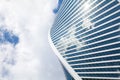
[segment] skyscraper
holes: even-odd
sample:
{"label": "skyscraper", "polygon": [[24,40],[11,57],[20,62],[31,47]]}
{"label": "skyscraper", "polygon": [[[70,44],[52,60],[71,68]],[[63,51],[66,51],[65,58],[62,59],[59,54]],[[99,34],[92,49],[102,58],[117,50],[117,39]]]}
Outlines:
{"label": "skyscraper", "polygon": [[61,62],[70,75],[76,80],[99,80],[97,79],[104,80],[112,80],[116,79],[120,80],[120,0],[63,0],[62,4],[58,12],[54,23],[52,28],[50,30],[49,36],[49,40],[50,44]]}

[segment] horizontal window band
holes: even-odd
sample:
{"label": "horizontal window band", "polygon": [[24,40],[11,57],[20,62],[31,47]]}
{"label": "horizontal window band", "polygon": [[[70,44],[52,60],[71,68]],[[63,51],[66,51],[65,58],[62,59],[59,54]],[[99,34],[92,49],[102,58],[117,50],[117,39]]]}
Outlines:
{"label": "horizontal window band", "polygon": [[[66,16],[66,15],[69,12],[70,14],[71,8],[74,11],[76,9],[77,6],[80,6],[80,4],[82,4],[84,2],[84,0],[82,0],[81,2],[79,1],[78,0],[76,1],[76,0],[73,1],[71,0],[71,1],[68,1],[68,3],[65,4],[65,7],[63,6],[61,10],[62,10],[62,13],[60,13],[60,15],[57,17],[57,22],[55,21],[55,24],[53,26],[58,26],[56,25],[58,23],[58,21],[62,20],[63,17]],[[69,4],[72,1],[72,3],[71,4]],[[68,8],[69,10],[67,10]],[[67,6],[67,5],[69,5]],[[76,7],[75,6],[76,6]],[[75,7],[75,8],[74,7]],[[70,9],[69,8],[70,8]],[[74,9],[73,8],[74,8]]]}
{"label": "horizontal window band", "polygon": [[[118,27],[118,31],[119,29],[119,27],[120,23],[115,23],[117,24],[114,24],[109,27],[107,27],[98,31],[94,32],[93,32],[91,36],[99,33],[109,29],[111,28]],[[109,31],[108,33],[106,33],[102,35],[97,36],[89,39],[83,41],[85,42],[95,39],[96,39],[110,33]],[[58,46],[55,46],[58,48],[62,46],[62,45]],[[82,40],[82,37],[78,39],[78,40]],[[86,37],[90,36],[89,34],[88,36],[84,36]],[[76,35],[75,37],[77,37]],[[111,31],[111,33],[112,33],[112,32]],[[60,44],[60,43],[59,42],[59,44]]]}
{"label": "horizontal window band", "polygon": [[[120,5],[114,5],[116,6],[112,7],[109,9],[100,14],[93,18],[92,19],[92,20],[96,18],[97,17],[98,17],[103,14],[109,11],[110,10],[111,10],[116,7]],[[83,19],[82,21],[88,18],[90,15],[89,16]],[[57,35],[58,37],[61,33],[58,35]],[[71,23],[68,25],[69,26]],[[105,4],[105,6],[106,6],[106,5]],[[67,29],[66,28],[66,30],[67,30]],[[56,35],[55,34],[55,36],[56,36]]]}
{"label": "horizontal window band", "polygon": [[107,63],[114,62],[112,63],[120,61],[118,58],[118,60],[114,60],[102,61],[93,62],[83,63],[75,64],[71,64],[69,65],[73,67],[74,66],[88,65],[91,64],[96,64],[103,63]]}
{"label": "horizontal window band", "polygon": [[[104,56],[108,55],[119,54],[120,52],[120,46],[119,49],[111,50],[113,51],[108,51],[98,52],[97,54],[92,52],[89,53],[93,53],[93,54],[85,56],[79,56],[78,54],[78,57],[67,59],[67,61],[75,60],[79,59],[83,59],[95,57]],[[107,50],[107,49],[106,48],[106,50]],[[96,52],[97,52],[97,51],[96,50]],[[86,52],[86,54],[87,54],[87,53]]]}
{"label": "horizontal window band", "polygon": [[115,48],[104,50],[92,53],[82,54],[77,56],[80,57],[84,56],[93,55],[99,53],[110,51],[115,50],[120,50],[120,47],[116,48]]}
{"label": "horizontal window band", "polygon": [[[72,66],[72,68],[79,68],[92,67],[96,67],[109,66],[120,66],[120,61],[116,61],[115,63],[115,60],[113,64],[113,62],[109,62],[99,63],[91,64],[79,65]],[[118,58],[118,60],[119,60],[119,59]],[[109,60],[108,59],[108,61],[109,61]],[[97,62],[97,61],[96,60],[96,62]]]}
{"label": "horizontal window band", "polygon": [[[105,6],[103,6],[101,8],[95,11],[94,13],[95,13],[100,10],[107,6],[110,4],[115,1],[112,1],[108,3]],[[66,28],[64,26],[59,29],[62,29],[63,28],[64,30],[67,29],[67,27]],[[71,22],[74,23],[74,22],[77,21],[77,17],[75,17],[76,19],[75,21]],[[92,15],[93,13],[85,18],[87,18]],[[84,15],[83,13],[82,16],[79,17],[82,18]],[[102,1],[101,3],[105,1]],[[66,24],[69,23],[69,21]],[[87,12],[90,11],[88,10]],[[54,32],[56,34],[56,32]],[[71,26],[71,23],[70,23]],[[65,24],[64,25],[66,26]],[[99,4],[100,5],[100,4]],[[91,9],[90,10],[91,10]],[[74,18],[73,18],[74,19]],[[61,25],[62,26],[62,25]],[[68,25],[69,26],[69,25]],[[65,28],[65,29],[64,29]],[[61,30],[60,30],[61,31]]]}
{"label": "horizontal window band", "polygon": [[[94,58],[93,59],[89,59],[88,60],[86,59],[86,60],[77,60],[72,62],[68,62],[71,65],[71,64],[80,64],[81,63],[81,65],[80,65],[81,67],[87,65],[88,62],[88,65],[94,64],[93,65],[97,66],[96,64],[98,63],[93,63],[93,62],[98,62],[99,63],[98,66],[99,66],[99,64],[104,64],[104,63],[99,63],[99,62],[102,62],[102,61],[113,61],[113,60],[116,60],[116,61],[119,60],[120,56],[119,53],[118,54],[115,54],[110,56],[105,56],[105,57],[103,56],[99,58],[95,58],[95,59]],[[76,65],[71,67],[79,67],[79,65]],[[111,62],[109,62],[109,63],[107,62],[109,66],[109,63],[111,63]],[[118,64],[117,62],[114,63]],[[84,63],[86,64],[84,65]],[[90,63],[92,63],[90,64]],[[119,62],[119,61],[118,61]],[[107,65],[107,64],[106,64]],[[115,64],[114,64],[115,65]]]}
{"label": "horizontal window band", "polygon": [[120,42],[119,40],[118,42],[116,42],[104,45],[91,48],[90,48],[83,50],[74,52],[72,53],[62,55],[65,56],[69,56],[67,55],[72,55],[72,56],[73,57],[77,57],[79,55],[73,55],[71,54],[77,54],[82,53],[82,52],[91,50],[100,48],[104,47],[111,46],[115,44],[119,44]]}
{"label": "horizontal window band", "polygon": [[113,78],[111,77],[118,78],[119,76],[119,74],[79,74],[79,76],[82,76],[89,77],[87,76],[92,77],[110,77]]}
{"label": "horizontal window band", "polygon": [[114,72],[76,72],[79,74],[120,74],[120,72],[116,72],[118,71]]}
{"label": "horizontal window band", "polygon": [[[118,23],[111,24],[113,25],[107,27],[100,30],[92,33],[92,34],[87,35],[79,38],[78,40],[81,40],[90,36],[92,36],[99,33],[111,28],[113,28],[118,25],[119,26],[120,24],[120,23],[116,22]],[[118,21],[120,18],[120,17],[118,17],[113,20],[111,20],[111,21],[104,24],[104,25],[108,25],[109,24],[110,25],[110,22],[115,21]],[[88,41],[94,39],[96,37],[86,40]],[[79,35],[75,35],[75,37],[81,36]],[[100,27],[99,25],[98,28],[95,29],[101,28]],[[60,45],[60,43],[56,44],[59,45]],[[102,24],[102,26],[103,26],[103,25]],[[85,33],[86,35],[86,32]],[[77,38],[76,37],[76,39],[77,39]],[[58,45],[58,47],[59,47],[59,46]],[[118,28],[119,28],[119,27],[118,27]]]}
{"label": "horizontal window band", "polygon": [[94,79],[92,80],[97,79],[101,79],[99,80],[103,79],[104,80],[105,79],[106,80],[110,79],[108,80],[120,80],[120,78],[118,77],[90,77],[80,76],[81,78],[88,79]]}
{"label": "horizontal window band", "polygon": [[119,52],[118,54],[107,55],[94,57],[87,58],[81,59],[70,60],[66,62],[70,62],[81,61],[94,59],[104,58],[109,57],[120,56]]}
{"label": "horizontal window band", "polygon": [[[84,32],[80,35],[81,34],[74,35],[77,37],[82,36],[84,34],[88,33],[88,32],[99,28],[103,26],[107,25],[111,26],[110,25],[112,26],[113,25],[116,23],[117,25],[117,22],[116,22],[113,24],[112,25],[109,23],[112,22],[116,21],[120,19],[118,16],[117,18],[113,19],[102,24],[98,26],[97,26],[94,28],[90,30]],[[94,34],[98,32],[96,31],[95,33],[93,32],[92,34],[85,36],[79,38],[88,38],[86,37],[90,36]],[[101,28],[100,32],[102,30]],[[58,43],[57,45],[59,45]],[[103,30],[104,30],[104,29],[103,28]]]}
{"label": "horizontal window band", "polygon": [[[71,17],[72,15],[74,15],[76,11],[75,10],[79,8],[79,6],[81,6],[81,4],[86,1],[83,0],[81,1],[82,3],[79,3],[79,1],[74,3],[72,3],[70,4],[67,9],[69,9],[69,10],[66,10],[63,13],[59,13],[63,15],[60,15],[60,18],[59,19],[57,19],[57,21],[55,21],[55,25],[52,26],[57,26],[58,24],[60,24],[61,20],[63,21],[64,20],[63,18],[65,17],[65,18],[69,16]],[[56,27],[55,32],[59,27]],[[71,6],[72,4],[73,6]],[[80,8],[82,8],[80,7]],[[73,4],[74,4],[74,5]],[[69,8],[70,8],[70,9]],[[72,11],[71,10],[72,10]],[[74,12],[74,13],[73,12]],[[69,13],[69,14],[68,14]],[[73,13],[73,14],[72,14]],[[68,15],[67,14],[68,14]]]}
{"label": "horizontal window band", "polygon": [[[120,19],[120,17],[116,17],[116,18],[110,20],[105,22],[106,23],[104,23],[93,28],[82,33],[74,36],[78,37],[79,37],[79,36],[84,34],[92,30],[96,29],[109,23],[115,20]],[[101,31],[102,29],[99,31],[94,32],[96,33],[92,32],[94,33],[91,34],[80,38],[84,38],[94,34]],[[119,12],[120,12],[120,10],[119,10],[115,12],[114,11],[113,15]],[[109,15],[105,17],[104,16],[104,20],[105,19],[109,17]],[[85,29],[84,27],[82,30]],[[77,30],[76,34],[78,32]],[[104,28],[103,30],[105,30]],[[112,14],[111,13],[111,15],[112,15]],[[93,24],[94,24],[94,23],[93,22]],[[103,18],[102,18],[102,19],[103,19]]]}
{"label": "horizontal window band", "polygon": [[[80,66],[86,66],[92,65],[103,64],[115,63],[117,66],[117,63],[120,63],[119,59],[117,60],[112,60],[100,61],[93,62],[83,63],[70,64],[71,67],[76,68]],[[99,65],[97,66],[100,67]],[[95,65],[94,67],[96,67]],[[102,68],[102,65],[101,66]],[[82,67],[80,67],[80,68],[81,68]],[[84,67],[84,68],[85,68],[86,67]]]}
{"label": "horizontal window band", "polygon": [[[75,6],[75,9],[73,9],[71,12],[69,12],[69,14],[65,16],[65,18],[64,19],[59,19],[59,22],[58,21],[56,25],[53,25],[53,26],[59,26],[60,23],[62,25],[63,23],[66,23],[67,20],[70,20],[72,17],[77,16],[77,14],[83,14],[84,10],[81,10],[85,6],[78,3],[78,7],[77,6]],[[95,1],[90,4],[91,5],[98,1],[97,0],[94,0]],[[57,31],[59,27],[57,27],[57,29],[55,31]],[[86,1],[84,1],[84,4]],[[61,21],[63,21],[63,23]],[[75,11],[75,10],[77,10]],[[102,1],[103,2],[103,1]]]}
{"label": "horizontal window band", "polygon": [[[110,43],[113,43],[118,41],[120,41],[119,38],[120,38],[120,35],[117,35],[118,36],[110,37],[111,38],[104,39],[99,41],[97,41],[95,43],[92,43],[87,45],[83,45],[83,47],[80,48],[80,50],[84,50],[89,48],[97,47],[97,46],[105,45]],[[71,53],[70,51],[72,50],[79,50],[77,49],[77,46],[70,49],[67,49],[67,51],[66,51],[67,53],[65,53],[65,54],[70,54]],[[60,53],[63,53],[64,54],[62,51],[63,51],[58,49]],[[65,55],[65,56],[71,56],[72,54],[71,55]],[[95,46],[93,46],[94,44]],[[77,55],[77,52],[76,55]],[[113,40],[113,41],[112,40]],[[112,41],[112,42],[111,41]],[[103,43],[104,43],[104,44]],[[70,46],[71,47],[71,46]],[[92,46],[93,46],[93,47]],[[64,51],[65,52],[65,51]],[[64,56],[64,55],[63,56]]]}
{"label": "horizontal window band", "polygon": [[[64,14],[68,7],[71,6],[71,5],[73,1],[71,0],[72,1],[67,0],[63,0],[65,1],[62,1],[62,4],[59,10],[58,9],[58,13],[61,13],[59,14],[57,14],[55,21],[59,20],[59,17],[63,16],[61,14]],[[56,22],[52,25],[54,26],[54,25]]]}
{"label": "horizontal window band", "polygon": [[[95,42],[83,45],[81,48],[86,47],[90,45],[97,44],[111,39],[118,38],[119,38],[119,34],[118,36],[111,37],[110,35],[110,38],[103,39]],[[92,40],[100,38],[108,35],[113,34],[117,32],[119,33],[120,30],[118,29],[119,30],[112,31],[102,35],[94,37],[93,39],[92,37]],[[57,48],[59,51],[63,49],[65,49],[60,47],[60,48],[61,49]],[[77,48],[73,48],[68,50],[66,51],[69,51]],[[83,42],[86,43],[86,41]],[[69,46],[70,47],[73,45]],[[65,55],[67,55],[66,53]]]}
{"label": "horizontal window band", "polygon": [[107,68],[120,68],[120,66],[104,66],[100,67],[91,67],[79,68],[72,68],[75,70],[88,69],[97,69],[104,68],[102,69]]}
{"label": "horizontal window band", "polygon": [[[111,10],[120,5],[115,5],[115,6],[110,8],[102,13],[93,18],[94,19],[102,15],[102,14],[106,13]],[[57,36],[61,34],[62,33],[58,34]],[[87,18],[83,19],[84,20]],[[81,22],[80,20],[79,22]],[[68,26],[69,26],[69,25],[68,24]]]}

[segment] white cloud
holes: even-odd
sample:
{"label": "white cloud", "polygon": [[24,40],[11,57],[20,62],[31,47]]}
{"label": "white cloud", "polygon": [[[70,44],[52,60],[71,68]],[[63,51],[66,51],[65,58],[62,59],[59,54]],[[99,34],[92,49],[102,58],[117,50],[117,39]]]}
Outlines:
{"label": "white cloud", "polygon": [[[65,77],[64,76],[62,72],[56,58],[51,54],[53,54],[48,44],[47,35],[48,31],[54,20],[55,15],[53,14],[52,10],[56,7],[57,1],[58,0],[0,0],[0,14],[5,17],[5,21],[3,23],[7,26],[6,28],[10,30],[14,31],[14,33],[18,35],[20,40],[19,44],[14,48],[13,46],[8,46],[5,52],[11,56],[11,55],[13,56],[13,53],[9,54],[10,52],[14,51],[14,56],[15,57],[11,57],[15,59],[16,63],[14,66],[9,66],[11,67],[7,68],[9,72],[10,72],[8,77],[4,78],[4,80],[55,80],[64,80],[64,78],[61,79],[61,77]],[[59,75],[60,78],[54,76],[55,74],[58,75]],[[8,67],[7,63],[3,66]],[[12,47],[12,51],[8,49]],[[52,69],[56,68],[56,70],[55,71]],[[4,52],[0,51],[1,52],[0,54]],[[55,78],[53,79],[53,75]],[[50,68],[48,67],[51,66]],[[46,70],[44,69],[47,68]],[[53,72],[50,71],[52,70]],[[53,73],[54,75],[51,74]],[[51,61],[51,65],[50,63]],[[57,72],[58,74],[56,74]]]}

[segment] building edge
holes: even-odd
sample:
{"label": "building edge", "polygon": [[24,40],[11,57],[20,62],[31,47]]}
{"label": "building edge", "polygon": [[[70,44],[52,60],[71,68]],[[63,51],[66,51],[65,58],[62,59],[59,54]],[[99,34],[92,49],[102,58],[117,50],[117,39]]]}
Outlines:
{"label": "building edge", "polygon": [[50,36],[50,32],[51,30],[49,28],[48,37],[48,41],[51,47],[55,54],[61,62],[65,68],[69,73],[75,80],[81,80],[83,79],[79,77],[79,76],[69,65],[60,54],[54,45],[52,41]]}

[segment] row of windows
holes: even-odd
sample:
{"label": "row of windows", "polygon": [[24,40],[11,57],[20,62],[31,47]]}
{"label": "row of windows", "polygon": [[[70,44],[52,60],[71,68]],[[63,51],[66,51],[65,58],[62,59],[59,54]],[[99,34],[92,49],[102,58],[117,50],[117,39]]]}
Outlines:
{"label": "row of windows", "polygon": [[[78,2],[77,5],[79,5],[79,6],[76,7],[75,5],[75,8],[74,8],[71,12],[73,12],[74,11],[74,13],[72,13],[72,14],[68,13],[67,15],[69,15],[69,17],[67,19],[65,19],[66,22],[63,23],[66,23],[67,22],[67,23],[70,23],[71,20],[73,22],[73,20],[72,19],[77,19],[77,17],[80,17],[78,16],[78,13],[80,13],[80,11],[82,11],[81,7],[83,7],[83,5],[79,5],[80,3]],[[61,25],[58,25],[64,28],[64,26]],[[59,27],[61,30],[64,30],[62,28]],[[82,15],[83,13],[79,14],[79,15]],[[86,1],[82,2],[85,3]],[[95,2],[98,0],[94,1]],[[74,14],[75,12],[76,14]],[[64,18],[66,18],[66,16]],[[78,10],[78,11],[75,11]],[[75,8],[76,8],[76,9]],[[75,9],[75,10],[74,9]],[[69,14],[70,14],[70,15]],[[74,14],[74,15],[73,14]],[[76,17],[75,16],[76,16]],[[75,17],[75,18],[74,18]],[[66,25],[66,24],[65,24]],[[69,27],[70,27],[70,26]]]}
{"label": "row of windows", "polygon": [[95,57],[108,55],[119,54],[120,53],[120,49],[116,49],[114,50],[110,50],[98,53],[94,54],[86,55],[75,57],[75,59],[73,58],[67,59],[70,60],[81,59],[86,58],[90,58]]}
{"label": "row of windows", "polygon": [[[68,10],[72,11],[73,10],[73,6],[78,6],[74,4],[77,2],[75,1],[77,0],[69,0],[71,1],[68,0],[68,2],[66,1],[67,4],[65,4],[63,5],[64,9],[62,9],[62,12],[57,15],[59,16],[55,19],[57,20],[54,24],[52,29],[54,30],[51,30],[55,32],[58,27],[56,27],[61,25],[57,25],[55,24],[59,22],[60,23],[59,21],[63,21],[64,16],[66,16],[66,13],[70,12]],[[57,18],[60,16],[62,18]],[[53,32],[53,34],[54,34],[54,33]]]}
{"label": "row of windows", "polygon": [[[75,9],[77,10],[78,8],[77,9],[76,8],[78,5],[79,4],[80,4],[79,0],[75,1],[77,0],[69,0],[71,1],[68,0],[68,3],[64,6],[68,8],[67,9],[63,9],[64,13],[59,13],[59,16],[60,14],[62,18],[58,19],[59,21],[63,21],[65,19],[65,20],[69,18],[66,18],[67,16],[71,17],[72,14],[73,16],[73,11],[75,11]],[[54,30],[56,31],[56,28],[61,28],[58,26],[62,26],[60,25],[53,25],[53,28],[55,26]],[[61,24],[62,23],[62,25],[64,23],[66,23],[64,22],[58,22]],[[55,24],[57,23],[56,21]],[[80,0],[80,1],[81,1],[82,0]],[[62,17],[62,15],[63,15],[63,16]]]}
{"label": "row of windows", "polygon": [[[114,33],[98,38],[97,40],[100,42],[92,43],[87,44],[89,45],[84,45],[79,49],[81,50],[85,50],[86,49],[95,47],[105,45],[110,43],[119,42],[120,41],[119,36],[119,31]],[[66,50],[71,51],[72,49],[76,49],[76,47],[69,49]],[[108,40],[107,40],[103,38],[108,37]],[[111,38],[112,37],[114,37],[115,35],[115,38]],[[68,54],[71,53],[70,51]],[[99,41],[100,39],[101,41]],[[95,40],[96,40],[96,39],[95,38]],[[103,42],[103,40],[104,40],[104,41]],[[110,38],[109,38],[109,37],[110,37]]]}
{"label": "row of windows", "polygon": [[119,60],[120,59],[120,55],[116,55],[118,56],[110,56],[97,58],[90,59],[80,60],[69,62],[67,63],[72,64],[77,64],[84,63],[97,62],[102,61],[115,60]]}
{"label": "row of windows", "polygon": [[91,67],[99,67],[104,66],[102,67],[107,66],[120,66],[120,61],[115,61],[117,62],[112,62],[102,63],[90,64],[81,65],[77,65],[71,66],[74,68],[78,68]]}
{"label": "row of windows", "polygon": [[[110,13],[113,13],[113,11],[117,11],[120,8],[120,6],[118,6],[114,8],[106,13],[98,17],[102,17],[97,19],[98,20],[102,18],[104,18],[104,15],[109,15]],[[60,36],[57,36],[57,39],[59,39],[58,37],[60,37]],[[64,30],[61,29],[63,33]],[[104,9],[108,9],[106,7]],[[103,11],[99,12],[99,14]],[[66,33],[61,34],[62,35]],[[114,3],[115,6],[116,4]],[[112,17],[110,17],[112,19]],[[111,5],[110,6],[112,7]],[[119,13],[118,16],[119,16]],[[55,35],[56,36],[57,34]],[[99,23],[99,24],[101,24]],[[108,8],[109,8],[109,7]],[[104,11],[104,10],[103,10]],[[115,16],[115,15],[114,15]],[[94,17],[95,17],[95,16]],[[102,16],[103,16],[103,17]],[[109,19],[109,18],[108,18]],[[66,20],[67,21],[67,20]],[[107,21],[107,20],[106,20]],[[80,21],[79,22],[80,22]]]}
{"label": "row of windows", "polygon": [[[86,49],[89,48],[90,44],[92,44],[91,46],[95,46],[95,44],[97,42],[96,46],[100,44],[101,45],[105,43],[106,45],[105,40],[108,40],[108,37],[109,39],[113,39],[116,38],[117,41],[119,41],[120,39],[119,39],[120,32],[119,29],[118,30],[115,30],[108,33],[106,34],[104,34],[100,36],[97,36],[98,37],[92,38],[91,40],[88,40],[88,41],[87,40],[83,42],[86,44],[82,46],[83,48],[79,49],[82,50],[83,49],[86,48]],[[109,41],[111,41],[110,40],[106,42],[110,43]],[[114,37],[112,38],[112,37]],[[101,43],[103,43],[101,44]],[[89,44],[87,45],[87,44]],[[60,47],[58,49],[59,49]],[[118,27],[118,26],[117,26]],[[114,29],[115,29],[115,28]],[[101,40],[101,41],[100,40]],[[98,41],[98,42],[97,41]],[[114,42],[114,41],[113,41]],[[95,43],[94,42],[95,42]],[[72,46],[72,45],[71,45]],[[89,46],[88,46],[89,45]],[[62,48],[61,49],[62,49]]]}
{"label": "row of windows", "polygon": [[104,78],[108,77],[111,78],[115,77],[119,78],[120,76],[120,74],[116,74],[110,73],[112,74],[78,74],[81,76],[87,77],[85,76],[90,77],[106,77]]}
{"label": "row of windows", "polygon": [[[100,27],[96,27],[96,28],[91,30],[86,33],[85,32],[86,29],[83,29],[82,32],[78,32],[78,34],[77,33],[74,35],[78,37],[76,38],[80,38],[92,33],[100,30],[110,26],[113,26],[119,22],[120,20],[119,16],[120,16],[120,12],[116,14],[119,14],[118,16],[113,19],[117,19],[113,21],[112,20],[112,19],[107,20],[102,23],[106,23],[106,24],[100,26],[99,24]],[[89,36],[87,37],[81,39],[84,40],[94,37],[93,35],[91,36]],[[107,23],[109,21],[111,20],[111,22],[109,23]],[[117,26],[117,29],[119,29],[119,26]],[[57,38],[58,40],[59,35]],[[84,33],[85,34],[82,33],[83,31]],[[80,35],[78,35],[79,33]],[[95,27],[95,26],[94,25],[94,27]],[[67,33],[67,32],[66,31],[66,33]],[[80,33],[81,33],[82,34],[80,34]],[[96,35],[97,35],[97,34],[96,33]]]}
{"label": "row of windows", "polygon": [[[85,50],[81,51],[83,50],[76,52],[78,53],[76,53],[70,54],[70,52],[69,53],[70,55],[65,56],[67,57],[78,56],[78,55],[87,54],[93,53],[93,54],[97,52],[97,54],[98,54],[102,53],[100,51],[108,52],[105,50],[109,50],[112,51],[110,49],[116,48],[120,48],[120,42],[118,43],[118,42],[111,45],[110,44],[103,46],[93,48],[87,49],[89,50]],[[76,51],[75,49],[74,51]],[[73,52],[72,50],[71,52]],[[74,57],[76,58],[78,57]],[[68,52],[67,51],[67,53],[68,53]]]}
{"label": "row of windows", "polygon": [[102,67],[104,68],[100,68],[88,69],[77,69],[74,71],[79,72],[119,72],[120,71],[120,67],[114,67],[106,68]]}
{"label": "row of windows", "polygon": [[85,78],[104,78],[115,79],[119,77],[120,77],[120,60],[119,62],[120,56],[120,5],[118,1],[118,0],[70,0],[64,0],[63,4],[58,14],[51,30],[51,38],[55,46],[63,57],[68,63],[75,71],[80,77]]}

